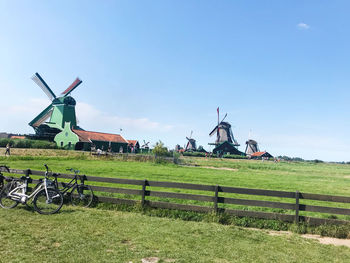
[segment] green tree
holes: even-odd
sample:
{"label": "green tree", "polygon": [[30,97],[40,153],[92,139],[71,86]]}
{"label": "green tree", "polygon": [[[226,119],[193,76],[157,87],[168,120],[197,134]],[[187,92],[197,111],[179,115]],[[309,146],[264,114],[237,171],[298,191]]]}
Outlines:
{"label": "green tree", "polygon": [[156,156],[168,156],[168,151],[167,147],[165,147],[163,142],[159,140],[159,142],[157,142],[154,146],[153,150],[152,151],[155,155]]}

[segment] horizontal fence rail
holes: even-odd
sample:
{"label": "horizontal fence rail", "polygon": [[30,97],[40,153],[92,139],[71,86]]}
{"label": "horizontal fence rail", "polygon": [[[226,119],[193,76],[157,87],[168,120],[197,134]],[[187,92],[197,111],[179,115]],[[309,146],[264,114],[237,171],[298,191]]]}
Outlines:
{"label": "horizontal fence rail", "polygon": [[[141,196],[141,201],[121,198],[102,196],[97,196],[99,201],[108,203],[134,205],[138,203],[155,208],[173,209],[198,212],[224,212],[231,215],[241,217],[250,217],[266,219],[274,219],[289,222],[306,222],[312,225],[329,224],[349,224],[350,221],[302,216],[299,215],[300,211],[314,212],[341,215],[350,215],[350,209],[344,208],[331,207],[300,204],[300,200],[311,200],[342,203],[350,203],[350,197],[315,194],[296,192],[281,191],[257,189],[241,188],[213,185],[205,185],[174,182],[167,182],[103,177],[87,176],[87,181],[114,184],[110,186],[100,186],[90,185],[94,192],[99,192],[112,193]],[[218,204],[229,204],[247,206],[282,209],[294,211],[294,214],[288,214],[247,210],[241,210],[225,208],[219,208]],[[221,193],[225,193],[272,197],[285,198],[290,202],[281,202],[236,198],[219,196]],[[212,203],[212,206],[203,206],[187,204],[181,204],[169,202],[146,200],[146,197],[153,197],[179,199],[206,202]],[[46,172],[27,169],[28,170],[10,169],[0,168],[1,172],[23,175],[29,175],[44,176]],[[158,191],[150,190],[151,187],[174,189],[182,189],[189,190],[204,191],[205,193],[199,194]],[[59,178],[66,179],[72,179],[74,174],[65,174],[57,173]],[[132,189],[114,186],[115,184],[124,185],[130,185],[138,187],[140,189]],[[34,184],[39,180],[33,180]]]}

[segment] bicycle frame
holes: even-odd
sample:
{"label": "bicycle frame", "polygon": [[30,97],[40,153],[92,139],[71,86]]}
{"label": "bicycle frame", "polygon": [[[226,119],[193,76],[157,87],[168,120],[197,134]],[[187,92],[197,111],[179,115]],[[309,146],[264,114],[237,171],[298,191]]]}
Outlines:
{"label": "bicycle frame", "polygon": [[75,176],[71,181],[67,183],[61,182],[61,184],[63,187],[64,188],[59,188],[58,185],[57,179],[56,177],[55,184],[57,188],[58,189],[59,189],[62,194],[64,194],[74,187],[74,186],[78,184],[77,177]]}
{"label": "bicycle frame", "polygon": [[[8,195],[12,200],[24,203],[28,200],[34,197],[37,193],[43,189],[45,189],[46,195],[49,201],[50,199],[50,198],[47,191],[47,180],[46,178],[42,181],[44,182],[39,182],[36,187],[35,187],[33,192],[29,195],[26,194],[27,188],[27,182],[21,183],[16,187],[8,193]],[[14,180],[10,183],[17,183],[20,181]]]}
{"label": "bicycle frame", "polygon": [[65,182],[61,182],[61,184],[63,188],[59,188],[59,185],[57,180],[57,176],[55,176],[55,185],[58,190],[63,194],[65,194],[70,190],[77,185],[79,185],[78,181],[78,177],[81,182],[81,184],[85,184],[84,183],[86,179],[86,176],[84,175],[78,175],[76,171],[74,171],[75,173],[74,178],[72,178],[70,182],[66,183]]}

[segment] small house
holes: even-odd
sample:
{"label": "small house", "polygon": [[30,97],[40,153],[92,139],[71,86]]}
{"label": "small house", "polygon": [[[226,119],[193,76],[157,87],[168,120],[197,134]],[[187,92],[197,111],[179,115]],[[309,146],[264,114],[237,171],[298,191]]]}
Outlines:
{"label": "small house", "polygon": [[273,156],[267,152],[265,151],[261,152],[256,152],[250,155],[251,158],[254,159],[270,158],[273,158]]}

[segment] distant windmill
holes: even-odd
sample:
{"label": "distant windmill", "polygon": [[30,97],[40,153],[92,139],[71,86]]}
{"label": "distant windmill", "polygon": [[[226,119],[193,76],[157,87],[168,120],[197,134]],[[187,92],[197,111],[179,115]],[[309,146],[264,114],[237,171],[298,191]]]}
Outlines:
{"label": "distant windmill", "polygon": [[246,146],[245,153],[246,155],[250,155],[256,152],[260,152],[259,151],[258,143],[254,140],[250,139],[247,141],[246,142]]}
{"label": "distant windmill", "polygon": [[143,149],[149,150],[149,143],[151,142],[147,142],[147,144],[145,140],[143,140],[144,144],[140,147]]}
{"label": "distant windmill", "polygon": [[216,127],[211,131],[209,135],[212,136],[216,134],[216,139],[214,145],[217,145],[227,141],[235,146],[239,146],[238,142],[235,139],[232,132],[231,126],[228,122],[224,122],[224,121],[227,116],[227,112],[221,122],[219,120],[219,108],[217,109],[218,119],[218,123]]}
{"label": "distant windmill", "polygon": [[47,137],[52,139],[55,135],[63,130],[65,122],[69,122],[72,128],[77,126],[77,121],[76,117],[75,110],[76,101],[70,96],[71,92],[79,86],[82,82],[78,77],[61,95],[63,96],[57,97],[47,84],[38,73],[35,73],[32,78],[35,83],[40,87],[52,102],[49,106],[45,109],[36,117],[28,124],[35,130],[37,136]]}
{"label": "distant windmill", "polygon": [[197,149],[196,144],[196,140],[192,138],[193,131],[191,131],[191,133],[189,137],[186,137],[186,138],[188,141],[185,148],[185,151],[196,151]]}

